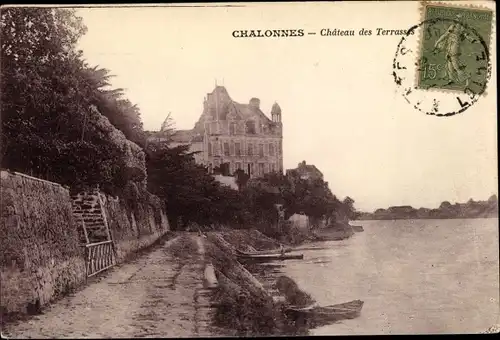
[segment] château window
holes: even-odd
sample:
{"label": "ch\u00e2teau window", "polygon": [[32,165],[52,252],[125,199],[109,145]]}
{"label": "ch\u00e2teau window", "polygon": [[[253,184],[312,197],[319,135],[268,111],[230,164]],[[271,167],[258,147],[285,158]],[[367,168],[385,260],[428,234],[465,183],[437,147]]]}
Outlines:
{"label": "ch\u00e2teau window", "polygon": [[229,156],[230,154],[229,143],[225,142],[224,145],[224,154],[225,156]]}
{"label": "ch\u00e2teau window", "polygon": [[212,156],[212,145],[209,141],[207,145],[208,156]]}
{"label": "ch\u00e2teau window", "polygon": [[263,144],[259,144],[259,155],[260,157],[264,157],[264,148]]}
{"label": "ch\u00e2teau window", "polygon": [[237,156],[241,156],[241,145],[238,141],[236,144],[235,142],[235,155]]}
{"label": "ch\u00e2teau window", "polygon": [[259,176],[263,176],[264,174],[264,163],[259,163]]}
{"label": "ch\u00e2teau window", "polygon": [[274,156],[274,145],[275,144],[271,143],[269,145],[269,154],[270,156]]}
{"label": "ch\u00e2teau window", "polygon": [[249,143],[248,146],[248,150],[247,154],[250,156],[253,156],[253,144]]}
{"label": "ch\u00e2teau window", "polygon": [[283,142],[279,141],[278,148],[278,155],[281,155],[282,149],[282,143]]}
{"label": "ch\u00e2teau window", "polygon": [[230,135],[235,135],[236,131],[236,124],[237,123],[231,122],[229,126]]}
{"label": "ch\u00e2teau window", "polygon": [[271,169],[270,170],[271,172],[275,172],[276,171],[275,166],[275,164],[273,163],[270,164]]}
{"label": "ch\u00e2teau window", "polygon": [[236,162],[236,170],[241,170],[242,169],[242,165],[241,162]]}
{"label": "ch\u00e2teau window", "polygon": [[254,121],[247,121],[246,124],[246,133],[249,134],[256,134],[256,130],[255,123]]}
{"label": "ch\u00e2teau window", "polygon": [[249,171],[250,169],[249,175],[255,174],[254,173],[254,165],[255,164],[251,163],[249,165]]}
{"label": "ch\u00e2teau window", "polygon": [[231,155],[234,155],[235,153],[235,144],[236,143],[232,142],[231,141],[230,150]]}

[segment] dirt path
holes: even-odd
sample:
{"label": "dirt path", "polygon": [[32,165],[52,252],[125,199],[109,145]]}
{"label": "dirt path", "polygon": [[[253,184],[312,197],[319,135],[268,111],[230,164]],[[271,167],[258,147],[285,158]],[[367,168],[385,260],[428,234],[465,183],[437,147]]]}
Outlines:
{"label": "dirt path", "polygon": [[92,338],[141,337],[172,337],[209,336],[214,332],[209,327],[210,313],[208,291],[203,289],[204,253],[203,240],[195,235],[189,235],[198,244],[198,253],[185,263],[181,263],[168,252],[168,248],[181,238],[177,237],[167,242],[161,247],[131,262],[114,269],[98,282],[91,284],[80,291],[57,302],[48,308],[44,313],[24,322],[7,326],[3,333],[10,338],[63,338],[88,337]]}

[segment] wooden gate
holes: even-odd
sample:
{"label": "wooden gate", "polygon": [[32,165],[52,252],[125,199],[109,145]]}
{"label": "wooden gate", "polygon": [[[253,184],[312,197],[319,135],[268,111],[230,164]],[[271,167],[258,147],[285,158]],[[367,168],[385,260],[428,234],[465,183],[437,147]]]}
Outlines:
{"label": "wooden gate", "polygon": [[114,266],[115,262],[113,240],[103,241],[104,242],[93,243],[85,245],[85,249],[86,267],[87,277],[93,276],[101,272]]}
{"label": "wooden gate", "polygon": [[105,206],[99,193],[95,193],[85,196],[85,200],[79,203],[82,204],[93,205],[92,211],[90,212],[77,208],[78,214],[75,216],[81,227],[81,232],[80,236],[83,244],[82,245],[85,249],[85,260],[87,277],[91,277],[112,267],[116,264],[116,248],[111,236],[105,211]]}

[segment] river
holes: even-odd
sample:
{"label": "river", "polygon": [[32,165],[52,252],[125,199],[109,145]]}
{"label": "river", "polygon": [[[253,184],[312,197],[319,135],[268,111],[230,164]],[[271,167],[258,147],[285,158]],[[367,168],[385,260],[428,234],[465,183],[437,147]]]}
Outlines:
{"label": "river", "polygon": [[290,260],[279,270],[295,280],[301,289],[307,292],[324,306],[359,299],[365,302],[360,317],[311,330],[311,335],[380,334],[479,333],[499,322],[499,246],[498,219],[440,220],[357,221],[353,224],[362,225],[365,231],[343,241],[321,242],[314,245],[329,248],[320,250],[303,250],[304,260]]}

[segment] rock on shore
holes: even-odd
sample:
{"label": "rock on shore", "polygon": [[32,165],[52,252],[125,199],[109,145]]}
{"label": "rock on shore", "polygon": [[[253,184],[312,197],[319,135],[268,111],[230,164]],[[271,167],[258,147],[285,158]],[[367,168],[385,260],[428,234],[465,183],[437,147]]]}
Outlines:
{"label": "rock on shore", "polygon": [[336,223],[335,225],[317,229],[313,231],[316,237],[321,241],[333,241],[342,240],[351,237],[355,233],[352,227],[347,223]]}

